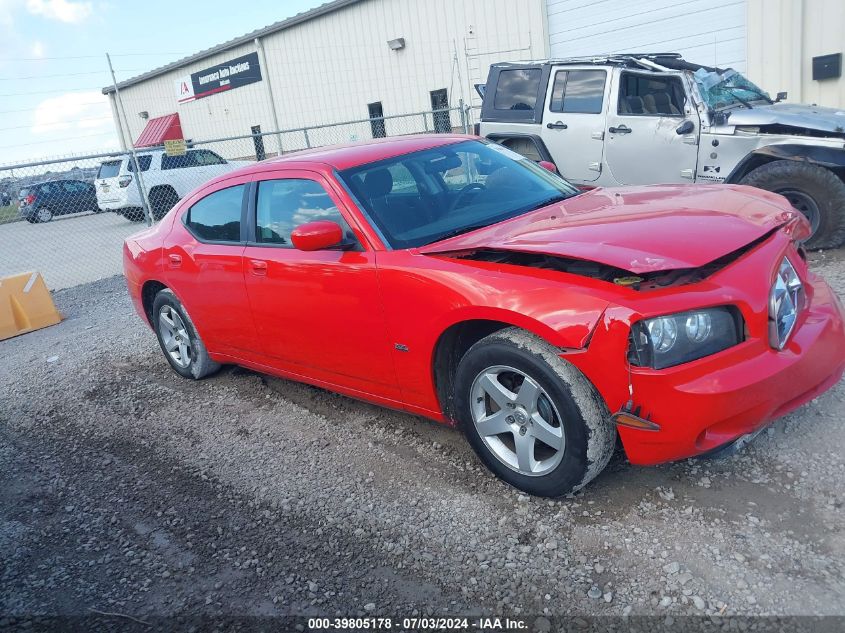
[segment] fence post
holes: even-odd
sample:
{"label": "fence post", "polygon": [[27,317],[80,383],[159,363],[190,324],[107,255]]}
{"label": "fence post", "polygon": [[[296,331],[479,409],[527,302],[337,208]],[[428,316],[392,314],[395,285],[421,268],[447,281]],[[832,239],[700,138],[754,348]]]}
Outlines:
{"label": "fence post", "polygon": [[311,148],[310,140],[309,137],[308,132],[308,128],[303,128],[304,135],[306,146],[307,148]]}
{"label": "fence post", "polygon": [[466,112],[463,99],[459,99],[460,116],[461,120],[462,129],[464,134],[469,134],[467,123],[467,119]]}

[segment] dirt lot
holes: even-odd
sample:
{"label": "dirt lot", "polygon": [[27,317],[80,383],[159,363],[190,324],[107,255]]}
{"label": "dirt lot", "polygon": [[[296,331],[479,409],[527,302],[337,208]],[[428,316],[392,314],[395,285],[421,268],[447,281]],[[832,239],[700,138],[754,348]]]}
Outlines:
{"label": "dirt lot", "polygon": [[[568,614],[845,614],[845,451],[845,383],[776,424],[739,455],[723,460],[692,460],[656,468],[633,468],[618,455],[599,479],[575,497],[553,502],[524,496],[495,480],[481,466],[457,432],[408,415],[388,411],[300,385],[231,367],[200,383],[180,379],[167,367],[153,336],[134,314],[120,277],[56,293],[56,299],[67,319],[60,325],[0,343],[0,628],[3,615],[120,613],[143,619],[156,615],[235,614],[394,615],[476,613],[535,615]],[[845,294],[845,259],[841,252],[816,257],[815,268]]]}

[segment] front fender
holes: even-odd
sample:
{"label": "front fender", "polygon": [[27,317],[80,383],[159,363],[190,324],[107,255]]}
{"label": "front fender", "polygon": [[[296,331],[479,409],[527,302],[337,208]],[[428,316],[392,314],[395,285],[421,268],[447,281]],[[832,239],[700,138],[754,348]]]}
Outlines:
{"label": "front fender", "polygon": [[845,167],[845,149],[834,147],[788,143],[768,145],[754,150],[739,162],[725,180],[725,183],[737,183],[752,169],[766,162],[773,160],[789,160],[807,162],[829,168],[840,168]]}

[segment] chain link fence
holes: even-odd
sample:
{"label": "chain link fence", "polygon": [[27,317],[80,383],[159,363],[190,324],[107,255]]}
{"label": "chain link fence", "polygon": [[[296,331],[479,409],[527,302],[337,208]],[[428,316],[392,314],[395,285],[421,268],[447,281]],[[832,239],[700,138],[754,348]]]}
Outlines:
{"label": "chain link fence", "polygon": [[50,289],[55,290],[101,279],[122,273],[122,244],[125,237],[162,218],[172,206],[192,190],[215,177],[253,162],[304,149],[390,136],[437,132],[469,133],[472,128],[469,108],[455,108],[352,121],[209,140],[188,140],[186,153],[181,156],[168,156],[162,147],[147,147],[128,152],[61,157],[13,165],[0,165],[0,277],[23,272],[40,271]]}

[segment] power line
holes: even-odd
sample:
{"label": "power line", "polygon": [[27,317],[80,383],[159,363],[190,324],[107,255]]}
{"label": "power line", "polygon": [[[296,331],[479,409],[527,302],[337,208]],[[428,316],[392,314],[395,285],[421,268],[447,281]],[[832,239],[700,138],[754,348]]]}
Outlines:
{"label": "power line", "polygon": [[8,93],[0,94],[0,97],[6,97],[25,96],[45,94],[64,93],[72,92],[101,91],[102,89],[101,85],[96,87],[76,88],[57,89],[42,91],[25,92],[15,93]]}
{"label": "power line", "polygon": [[[38,75],[14,77],[0,77],[0,81],[12,81],[21,80],[69,77],[88,75],[108,74],[108,70],[104,70],[98,71],[93,71],[74,73],[62,73],[47,75]],[[117,70],[116,72],[128,73],[131,72],[141,72],[146,69],[125,69],[123,70]]]}
{"label": "power line", "polygon": [[[31,112],[35,109],[30,107],[30,108],[17,109],[13,110],[8,110],[0,111],[0,114],[16,113],[25,112]],[[101,105],[105,102],[101,101],[95,102],[89,102],[74,104],[76,106]]]}
{"label": "power line", "polygon": [[[46,123],[42,126],[47,127],[53,125],[60,125],[66,123],[74,123],[82,121],[109,120],[114,118],[110,115],[106,116],[93,117],[79,118],[75,118],[71,121],[67,121],[52,123]],[[19,129],[28,129],[32,127],[32,125],[23,125],[21,126],[17,126],[0,128],[0,131],[14,130]]]}
{"label": "power line", "polygon": [[[71,59],[102,59],[103,55],[82,55],[80,56],[39,57],[25,58],[0,58],[0,62],[8,62],[29,61],[33,62],[49,60],[59,61]],[[193,53],[189,52],[157,52],[155,53],[134,53],[112,54],[113,57],[159,56],[172,55],[189,55]]]}
{"label": "power line", "polygon": [[0,146],[0,148],[12,148],[21,146],[25,146],[49,143],[60,143],[65,141],[89,138],[100,137],[106,135],[115,135],[114,131],[106,132],[95,134],[70,137],[25,143],[18,143],[10,145],[6,145]]}

